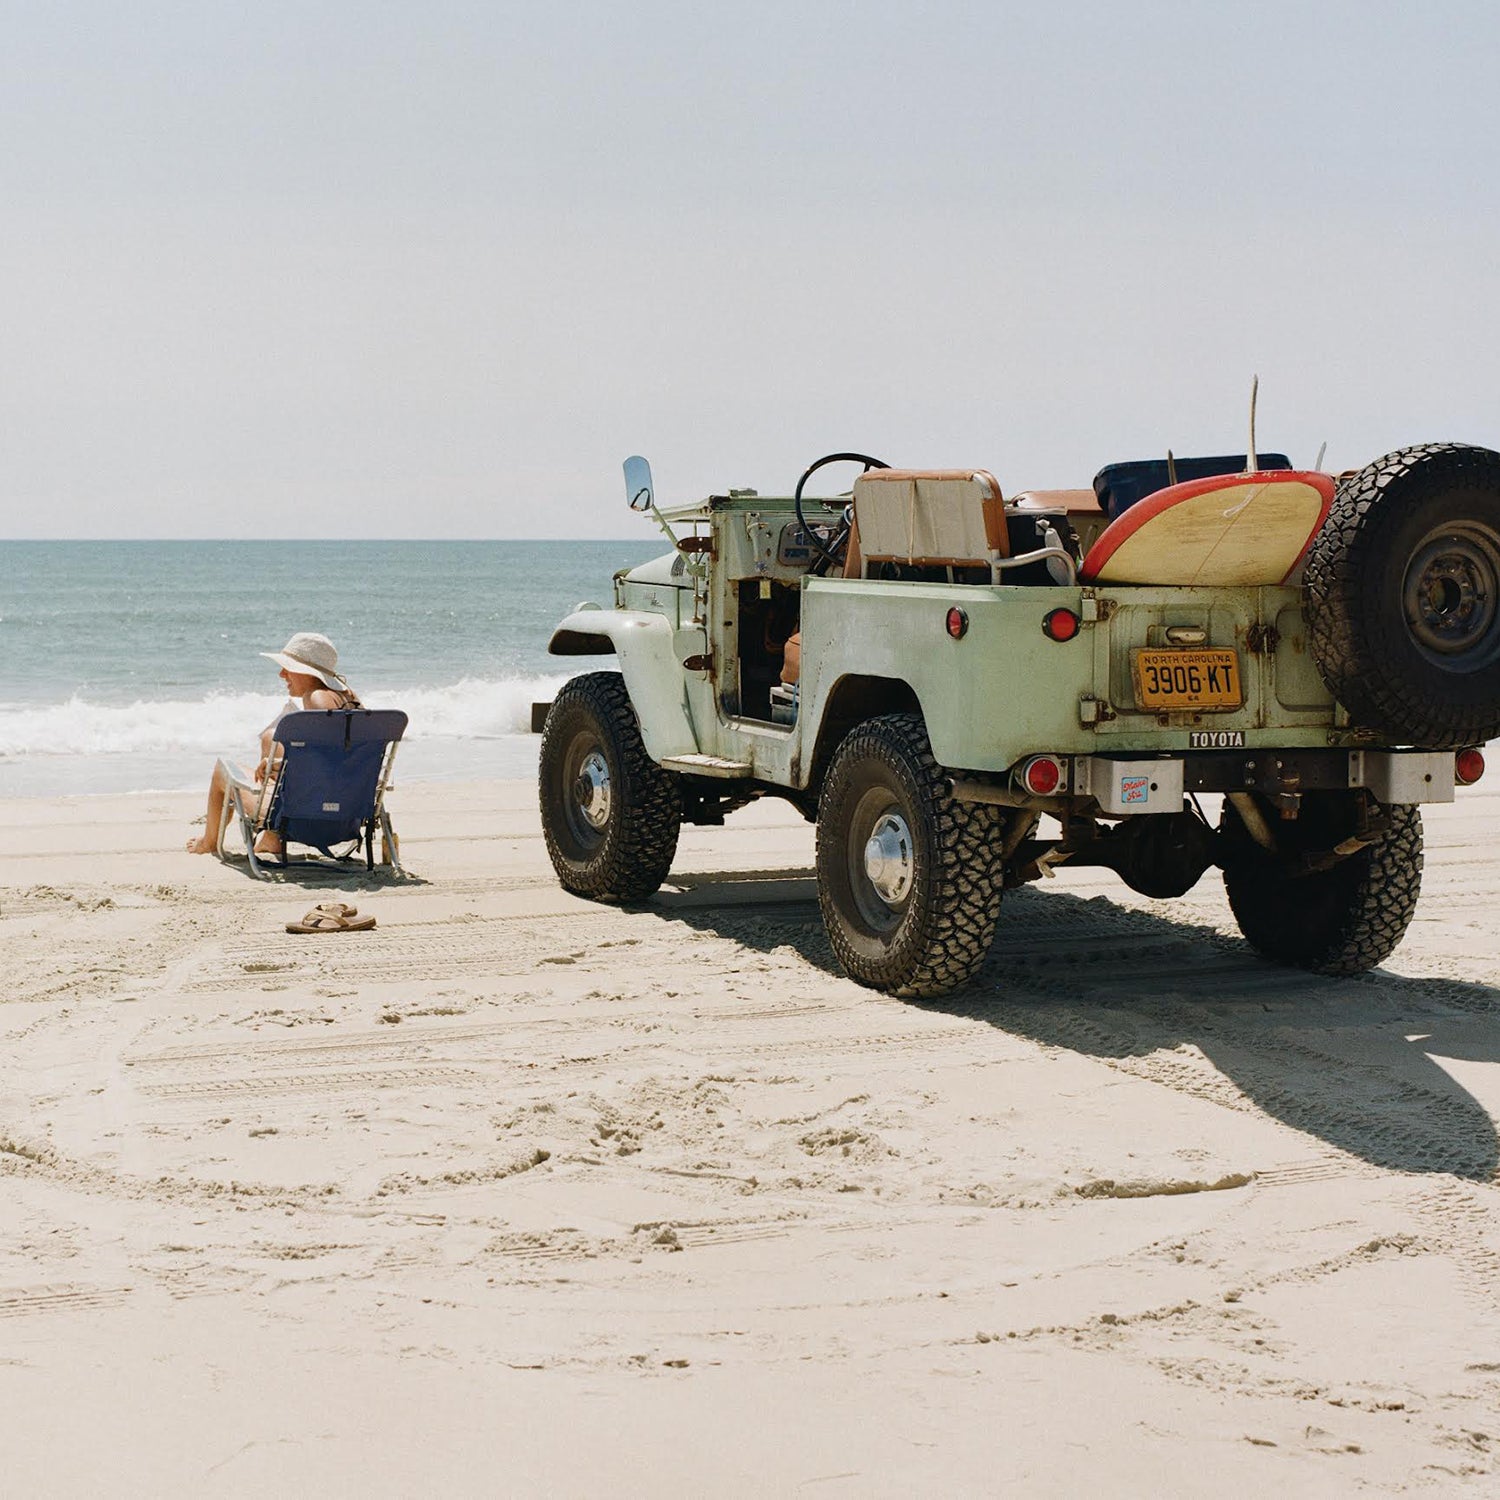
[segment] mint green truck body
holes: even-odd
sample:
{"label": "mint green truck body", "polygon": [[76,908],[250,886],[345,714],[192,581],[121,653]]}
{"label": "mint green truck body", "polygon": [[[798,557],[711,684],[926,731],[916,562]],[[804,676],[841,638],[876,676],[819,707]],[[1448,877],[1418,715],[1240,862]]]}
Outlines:
{"label": "mint green truck body", "polygon": [[[835,955],[856,981],[903,995],[940,995],[979,977],[1006,890],[1070,864],[1107,867],[1144,895],[1180,896],[1212,866],[1222,868],[1231,911],[1250,944],[1271,959],[1331,975],[1367,970],[1392,952],[1413,916],[1422,870],[1420,803],[1447,801],[1484,771],[1479,746],[1500,729],[1500,453],[1452,444],[1405,449],[1340,478],[1275,469],[1267,483],[1306,484],[1325,497],[1310,544],[1284,582],[1239,586],[1101,582],[1096,563],[1122,534],[1101,510],[1047,511],[1005,501],[1005,526],[1044,543],[1014,555],[993,544],[986,567],[909,555],[855,566],[861,528],[846,498],[800,502],[742,491],[656,512],[643,459],[626,462],[633,506],[652,509],[675,549],[614,577],[613,598],[580,605],[557,624],[548,649],[558,657],[613,657],[616,670],[573,677],[546,708],[538,776],[544,833],[559,880],[577,894],[605,901],[647,900],[669,873],[681,823],[715,824],[757,796],[784,797],[817,825],[818,896]],[[955,484],[954,472],[887,471],[873,518],[888,517],[896,484]],[[1219,485],[1168,485],[1142,523]],[[959,472],[958,484],[994,488],[990,524],[1002,501],[988,474]],[[1261,482],[1253,465],[1244,472],[1209,469],[1242,490]],[[900,498],[896,525],[916,528]]]}
{"label": "mint green truck body", "polygon": [[[735,497],[667,513],[670,524],[712,536],[711,564],[695,577],[682,554],[671,554],[616,577],[614,608],[580,607],[558,624],[549,647],[557,655],[616,654],[649,753],[659,763],[699,754],[729,763],[735,776],[799,791],[815,784],[826,718],[853,694],[867,707],[915,699],[937,760],[946,767],[1002,774],[1031,754],[1138,756],[1187,751],[1205,734],[1251,749],[1370,744],[1373,737],[1351,731],[1310,658],[1298,587],[1217,589],[966,584],[816,577],[777,562],[764,536],[796,525],[790,499]],[[740,584],[798,591],[803,668],[796,722],[788,727],[736,712],[744,651],[738,623]],[[1239,651],[1244,704],[1230,711],[1164,714],[1137,708],[1131,652],[1165,645],[1167,628],[1202,629],[1207,642]],[[1058,607],[1074,610],[1082,626],[1071,641],[1053,641],[1041,630],[1044,618]],[[945,617],[952,606],[967,612],[969,628],[960,640],[946,634]]]}

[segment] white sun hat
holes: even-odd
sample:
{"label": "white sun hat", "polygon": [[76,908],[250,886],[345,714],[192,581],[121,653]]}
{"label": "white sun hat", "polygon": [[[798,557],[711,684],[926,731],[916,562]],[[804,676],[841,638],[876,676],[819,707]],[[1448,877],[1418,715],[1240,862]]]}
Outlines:
{"label": "white sun hat", "polygon": [[338,655],[337,650],[326,636],[310,632],[294,633],[280,652],[264,652],[260,654],[276,662],[290,672],[314,676],[331,688],[342,689],[348,686],[336,670]]}

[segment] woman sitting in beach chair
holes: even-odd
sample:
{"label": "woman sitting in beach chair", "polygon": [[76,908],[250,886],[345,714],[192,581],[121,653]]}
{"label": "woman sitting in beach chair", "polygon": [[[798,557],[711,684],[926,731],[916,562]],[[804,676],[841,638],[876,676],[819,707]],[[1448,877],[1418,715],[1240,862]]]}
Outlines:
{"label": "woman sitting in beach chair", "polygon": [[[290,697],[281,711],[260,734],[260,758],[250,775],[232,762],[220,759],[215,765],[208,794],[205,832],[186,841],[187,852],[198,854],[217,854],[226,820],[225,804],[232,786],[247,794],[266,789],[278,773],[279,751],[274,737],[278,725],[287,714],[301,710],[337,710],[363,707],[358,697],[336,670],[338,654],[331,641],[320,633],[300,632],[293,635],[281,652],[259,653],[278,663]],[[255,843],[254,854],[280,860],[285,852],[281,836],[263,829]],[[261,796],[261,806],[268,807],[270,798]]]}

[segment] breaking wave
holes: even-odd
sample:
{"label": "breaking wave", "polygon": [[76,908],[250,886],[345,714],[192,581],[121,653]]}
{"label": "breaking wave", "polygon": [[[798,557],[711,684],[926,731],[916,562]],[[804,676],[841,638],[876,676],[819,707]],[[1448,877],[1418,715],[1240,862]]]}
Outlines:
{"label": "breaking wave", "polygon": [[[213,756],[248,753],[259,730],[282,709],[285,699],[276,695],[214,693],[196,701],[138,701],[127,705],[95,703],[77,696],[55,704],[0,704],[0,759],[191,751]],[[551,700],[565,676],[535,676],[499,680],[465,679],[450,686],[372,691],[366,694],[367,707],[399,707],[409,714],[408,742],[488,740],[528,733],[532,702]]]}

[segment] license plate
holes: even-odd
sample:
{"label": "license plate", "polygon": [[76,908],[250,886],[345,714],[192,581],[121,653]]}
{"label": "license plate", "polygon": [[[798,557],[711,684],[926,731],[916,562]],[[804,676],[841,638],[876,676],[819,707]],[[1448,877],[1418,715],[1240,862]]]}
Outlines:
{"label": "license plate", "polygon": [[1243,701],[1236,651],[1229,649],[1143,649],[1132,652],[1137,704],[1140,708],[1155,710],[1201,709],[1233,709],[1241,706]]}

